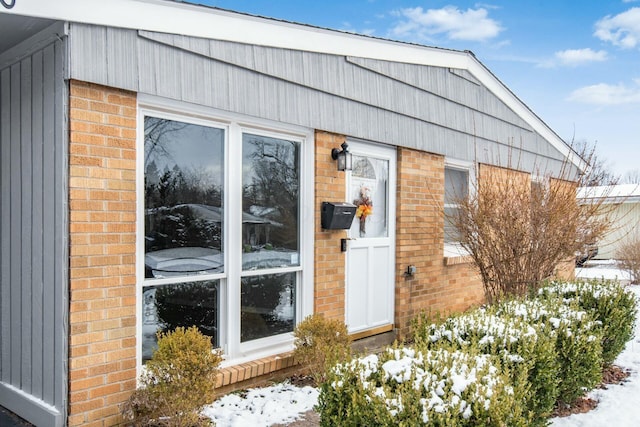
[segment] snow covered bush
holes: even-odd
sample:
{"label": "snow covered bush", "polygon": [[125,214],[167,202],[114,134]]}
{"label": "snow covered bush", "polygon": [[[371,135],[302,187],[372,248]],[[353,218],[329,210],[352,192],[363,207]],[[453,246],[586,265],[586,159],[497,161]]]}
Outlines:
{"label": "snow covered bush", "polygon": [[539,295],[556,295],[562,298],[565,303],[576,302],[580,308],[591,313],[594,319],[599,322],[602,329],[602,358],[605,365],[611,364],[622,351],[629,340],[633,338],[635,320],[637,312],[637,303],[633,293],[619,283],[612,281],[590,281],[586,282],[575,283],[553,282],[539,290]]}
{"label": "snow covered bush", "polygon": [[513,385],[523,381],[528,383],[528,388],[523,398],[527,409],[531,414],[533,424],[543,424],[557,403],[571,403],[601,381],[602,353],[602,324],[576,302],[548,291],[535,298],[522,298],[509,300],[447,319],[440,324],[429,324],[423,321],[414,322],[414,338],[417,348],[431,349],[444,348],[478,352],[498,357],[506,373],[510,375]]}
{"label": "snow covered bush", "polygon": [[502,366],[513,384],[523,384],[525,388],[523,401],[531,418],[530,425],[547,425],[546,419],[551,414],[558,396],[558,376],[560,368],[555,350],[555,339],[550,326],[540,325],[532,325],[525,319],[503,313],[498,314],[495,306],[484,309],[479,309],[454,317],[449,318],[440,324],[429,324],[420,318],[413,324],[416,347],[426,349],[448,348],[454,350],[477,351],[483,354],[493,355],[499,358]]}
{"label": "snow covered bush", "polygon": [[594,388],[601,380],[602,368],[601,324],[593,319],[589,313],[580,309],[577,304],[566,301],[552,295],[534,299],[514,300],[500,304],[497,308],[498,315],[513,316],[527,321],[530,325],[549,337],[555,342],[556,359],[559,367],[558,376],[558,403],[571,403],[584,394],[585,391]]}
{"label": "snow covered bush", "polygon": [[392,348],[380,355],[372,355],[336,366],[329,374],[327,381],[322,384],[318,406],[322,426],[479,426],[529,426],[529,420],[521,404],[524,384],[511,385],[510,380],[502,371],[497,358],[487,355],[475,355],[459,351],[449,351],[444,349],[421,351],[405,348]]}
{"label": "snow covered bush", "polygon": [[127,402],[123,405],[122,412],[125,425],[150,426],[192,427],[211,425],[210,419],[201,416],[200,411],[204,405],[212,402],[215,398],[214,389],[219,365],[222,359],[219,353],[212,349],[211,339],[200,332],[196,326],[187,329],[180,327],[171,332],[158,332],[158,348],[145,366],[145,373],[140,377],[141,388],[135,391]]}
{"label": "snow covered bush", "polygon": [[294,334],[294,358],[306,367],[318,385],[326,379],[327,373],[337,362],[346,362],[351,356],[351,341],[345,324],[337,320],[326,319],[317,313],[306,318],[295,327]]}

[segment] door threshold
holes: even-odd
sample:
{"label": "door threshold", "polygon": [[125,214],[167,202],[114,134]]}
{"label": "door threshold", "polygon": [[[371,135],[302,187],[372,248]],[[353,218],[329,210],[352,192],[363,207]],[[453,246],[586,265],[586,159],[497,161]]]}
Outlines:
{"label": "door threshold", "polygon": [[394,330],[393,329],[393,324],[389,324],[387,325],[383,325],[378,327],[357,332],[350,334],[350,338],[355,341],[372,336],[377,335]]}

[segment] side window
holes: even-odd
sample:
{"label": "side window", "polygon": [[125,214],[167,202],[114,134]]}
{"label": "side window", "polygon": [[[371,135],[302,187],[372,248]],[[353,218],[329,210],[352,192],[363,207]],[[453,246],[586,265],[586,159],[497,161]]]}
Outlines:
{"label": "side window", "polygon": [[460,241],[460,236],[451,220],[457,215],[460,208],[458,201],[462,198],[468,197],[469,193],[469,169],[456,168],[447,166],[445,168],[445,184],[444,207],[445,220],[444,231],[444,238],[445,244],[453,244]]}

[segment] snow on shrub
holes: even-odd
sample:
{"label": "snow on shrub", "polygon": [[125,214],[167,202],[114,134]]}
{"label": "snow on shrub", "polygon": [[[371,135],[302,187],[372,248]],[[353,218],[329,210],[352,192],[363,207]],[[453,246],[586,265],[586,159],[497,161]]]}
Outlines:
{"label": "snow on shrub", "polygon": [[423,320],[414,322],[414,338],[417,346],[431,349],[441,347],[453,349],[470,349],[499,357],[513,384],[523,380],[530,385],[524,397],[525,403],[533,418],[532,423],[543,424],[557,402],[571,403],[601,381],[602,351],[602,323],[569,298],[562,298],[551,292],[546,292],[533,299],[517,299],[506,301],[447,319],[439,325],[429,325]]}
{"label": "snow on shrub", "polygon": [[499,357],[504,370],[509,376],[513,384],[525,384],[525,390],[522,399],[531,416],[530,425],[546,425],[546,420],[552,411],[558,396],[558,376],[559,370],[558,359],[555,352],[555,338],[551,332],[551,328],[538,325],[533,326],[524,319],[513,315],[498,314],[494,306],[486,309],[478,309],[456,317],[449,318],[439,325],[426,323],[424,318],[414,323],[414,339],[418,348],[433,349],[443,347],[451,349],[467,349]]}
{"label": "snow on shrub", "polygon": [[622,351],[629,340],[633,338],[635,320],[637,311],[637,303],[634,294],[618,283],[613,281],[590,281],[577,283],[553,282],[539,290],[539,295],[544,296],[554,295],[560,297],[567,304],[574,302],[582,309],[590,312],[595,320],[599,322],[602,328],[602,358],[605,365],[610,365]]}
{"label": "snow on shrub", "polygon": [[405,348],[393,348],[378,356],[372,355],[343,364],[337,365],[321,388],[318,407],[322,426],[393,426],[397,425],[418,426],[524,426],[529,424],[520,402],[524,385],[510,385],[510,380],[502,371],[497,358],[487,355],[475,355],[459,351],[449,351],[444,349],[421,351]]}
{"label": "snow on shrub", "polygon": [[[496,307],[499,315],[510,316],[523,319],[538,330],[540,335],[548,336],[554,343],[557,364],[560,368],[558,374],[558,403],[571,403],[601,381],[602,354],[601,337],[601,323],[594,320],[590,313],[580,309],[576,304],[569,301],[564,301],[556,296],[550,295],[534,299],[516,300],[503,303]],[[536,379],[536,382],[541,381],[546,379]]]}

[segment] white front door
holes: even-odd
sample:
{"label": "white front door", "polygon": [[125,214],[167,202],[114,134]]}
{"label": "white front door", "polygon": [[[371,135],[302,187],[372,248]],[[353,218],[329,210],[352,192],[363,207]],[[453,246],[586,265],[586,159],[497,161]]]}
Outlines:
{"label": "white front door", "polygon": [[395,257],[395,225],[396,151],[393,147],[349,141],[349,147],[353,155],[353,169],[347,176],[347,201],[357,206],[357,213],[349,233],[346,266],[346,322],[350,333],[355,333],[393,324],[394,309]]}

